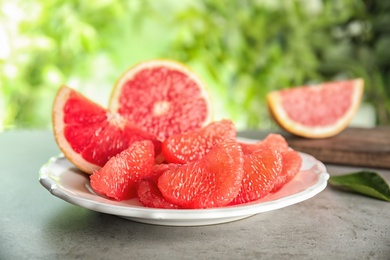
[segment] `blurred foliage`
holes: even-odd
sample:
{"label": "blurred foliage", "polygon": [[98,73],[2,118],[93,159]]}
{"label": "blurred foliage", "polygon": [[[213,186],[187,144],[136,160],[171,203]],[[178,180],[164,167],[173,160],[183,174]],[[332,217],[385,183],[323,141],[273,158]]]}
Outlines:
{"label": "blurred foliage", "polygon": [[366,81],[365,100],[376,107],[378,124],[390,124],[390,53],[387,49],[390,45],[390,1],[358,0],[290,0],[248,0],[234,1],[212,0],[197,1],[193,0],[180,1],[170,0],[159,1],[143,0],[124,1],[106,0],[86,1],[0,0],[0,127],[24,127],[45,128],[50,126],[52,100],[60,84],[65,83],[79,90],[92,99],[105,106],[112,84],[126,68],[141,60],[164,57],[178,60],[188,64],[207,82],[216,108],[216,117],[230,117],[241,128],[266,128],[273,127],[266,108],[265,94],[271,90],[338,79],[361,77]]}
{"label": "blurred foliage", "polygon": [[334,80],[361,77],[365,79],[366,84],[365,99],[375,105],[378,115],[377,123],[382,124],[389,124],[390,108],[390,52],[386,50],[390,45],[390,1],[361,1],[353,0],[333,1],[329,0],[319,1],[255,1],[247,0],[227,2],[223,1],[207,0],[198,3],[178,14],[176,20],[181,21],[179,32],[176,36],[172,53],[175,57],[204,66],[210,78],[215,81],[216,96],[220,96],[224,102],[222,110],[245,126],[254,128],[269,125],[265,96],[267,92],[288,87]]}
{"label": "blurred foliage", "polygon": [[[165,49],[168,38],[164,30],[158,32],[155,27],[160,14],[154,12],[147,1],[130,1],[98,0],[91,2],[72,0],[68,1],[58,0],[45,1],[41,0],[21,1],[0,1],[1,10],[0,19],[0,50],[0,83],[1,88],[0,103],[1,107],[0,122],[0,127],[22,127],[45,128],[51,125],[51,110],[52,102],[57,90],[62,83],[77,89],[90,98],[99,103],[106,105],[113,83],[126,68],[138,61],[152,58]],[[154,17],[154,23],[148,22],[149,17]],[[164,40],[156,41],[154,37]]]}

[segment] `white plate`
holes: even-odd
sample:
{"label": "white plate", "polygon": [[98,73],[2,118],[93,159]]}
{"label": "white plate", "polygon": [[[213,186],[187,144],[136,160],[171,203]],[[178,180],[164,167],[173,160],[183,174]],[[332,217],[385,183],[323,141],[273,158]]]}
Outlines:
{"label": "white plate", "polygon": [[91,188],[88,175],[78,170],[67,159],[62,156],[53,157],[40,169],[39,180],[42,185],[52,194],[72,204],[95,211],[119,216],[131,220],[139,222],[159,225],[174,226],[193,226],[217,224],[229,222],[249,217],[260,213],[278,209],[298,203],[308,199],[314,196],[320,192],[326,187],[329,176],[323,163],[308,154],[300,153],[303,159],[301,170],[294,179],[285,185],[277,192],[267,197],[257,201],[240,205],[208,209],[158,209],[145,207],[136,199],[119,202],[107,199],[96,194]]}

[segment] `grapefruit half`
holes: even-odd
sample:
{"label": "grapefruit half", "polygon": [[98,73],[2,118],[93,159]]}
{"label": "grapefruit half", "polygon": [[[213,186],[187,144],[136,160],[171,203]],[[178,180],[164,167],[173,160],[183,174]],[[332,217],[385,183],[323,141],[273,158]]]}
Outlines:
{"label": "grapefruit half", "polygon": [[308,138],[324,138],[333,136],[344,130],[357,112],[363,95],[364,83],[362,79],[355,79],[353,80],[328,82],[313,86],[304,86],[270,92],[267,96],[267,102],[271,115],[282,128],[291,133],[300,136]]}
{"label": "grapefruit half", "polygon": [[61,86],[54,100],[52,112],[52,120],[54,136],[57,143],[64,156],[78,168],[83,171],[90,174],[99,169],[112,157],[129,147],[134,141],[150,140],[154,143],[156,152],[159,153],[158,149],[161,149],[161,143],[152,135],[127,122],[124,118],[117,114],[112,113],[85,97],[80,93],[66,86]]}
{"label": "grapefruit half", "polygon": [[167,60],[153,60],[140,63],[130,68],[121,75],[114,85],[109,102],[109,110],[118,113],[130,121],[136,123],[144,130],[157,136],[160,141],[172,135],[199,129],[210,123],[212,118],[212,109],[209,95],[204,84],[197,75],[184,65],[175,61]]}

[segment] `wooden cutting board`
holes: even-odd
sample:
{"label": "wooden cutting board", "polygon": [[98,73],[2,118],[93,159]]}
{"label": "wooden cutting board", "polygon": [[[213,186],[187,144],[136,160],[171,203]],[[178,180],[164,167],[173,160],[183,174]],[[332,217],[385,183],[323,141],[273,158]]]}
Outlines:
{"label": "wooden cutting board", "polygon": [[[341,133],[333,137],[324,139],[308,139],[295,136],[281,132],[277,132],[285,137],[291,147],[299,151],[310,154],[319,160],[325,163],[349,165],[377,168],[390,168],[390,126],[383,126],[374,128],[347,128]],[[238,136],[255,139],[264,139],[269,132],[262,132],[254,130],[238,131]]]}
{"label": "wooden cutting board", "polygon": [[286,139],[291,147],[299,151],[307,153],[312,155],[324,163],[343,164],[348,165],[381,168],[390,168],[390,126],[382,126],[384,127],[368,128],[347,128],[341,133],[333,137],[324,139],[310,139],[302,138],[290,135],[285,135]]}

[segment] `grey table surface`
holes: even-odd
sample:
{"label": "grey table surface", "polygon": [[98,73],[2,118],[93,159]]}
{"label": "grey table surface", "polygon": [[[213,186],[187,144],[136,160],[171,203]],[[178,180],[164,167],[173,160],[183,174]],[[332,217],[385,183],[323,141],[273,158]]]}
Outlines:
{"label": "grey table surface", "polygon": [[[73,205],[51,195],[38,181],[38,173],[41,166],[51,157],[60,153],[50,131],[8,131],[0,133],[0,260],[13,259],[390,259],[390,203],[359,195],[337,190],[329,186],[319,194],[309,200],[284,208],[259,214],[239,221],[216,225],[192,227],[175,227],[144,224],[131,221],[115,216],[96,212]],[[332,176],[364,169],[354,167],[326,165],[328,171]],[[375,169],[390,183],[390,171],[383,169]]]}

